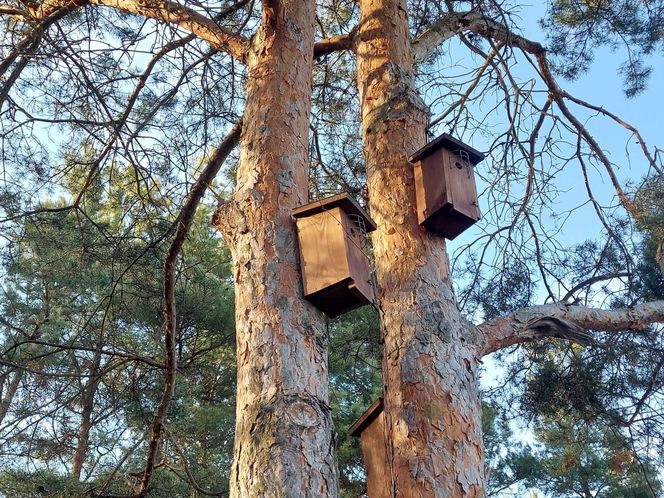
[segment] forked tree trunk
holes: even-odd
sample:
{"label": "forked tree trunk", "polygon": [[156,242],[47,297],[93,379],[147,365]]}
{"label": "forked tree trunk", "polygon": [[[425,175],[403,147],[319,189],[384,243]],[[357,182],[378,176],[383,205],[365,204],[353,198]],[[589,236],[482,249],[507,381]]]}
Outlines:
{"label": "forked tree trunk", "polygon": [[379,291],[384,347],[383,370],[386,426],[392,497],[478,497],[484,495],[484,476],[480,397],[476,380],[478,360],[471,329],[461,317],[452,289],[444,239],[429,234],[417,224],[413,167],[406,158],[425,144],[426,109],[415,89],[409,41],[406,0],[361,0],[361,16],[357,52],[358,82],[361,99],[364,145],[371,213],[378,226],[372,237]]}
{"label": "forked tree trunk", "polygon": [[241,138],[241,153],[237,176],[237,189],[232,201],[219,208],[217,222],[233,254],[237,337],[237,397],[235,442],[230,495],[236,497],[328,497],[337,496],[337,477],[332,420],[328,401],[327,337],[323,315],[302,299],[295,230],[289,210],[307,201],[308,134],[311,105],[315,4],[314,0],[264,1],[263,24],[254,38],[247,59],[248,82],[247,87],[246,119]]}

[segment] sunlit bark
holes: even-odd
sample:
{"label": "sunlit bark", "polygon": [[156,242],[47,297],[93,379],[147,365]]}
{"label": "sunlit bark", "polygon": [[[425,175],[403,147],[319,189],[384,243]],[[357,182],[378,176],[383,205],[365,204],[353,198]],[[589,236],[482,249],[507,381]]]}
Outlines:
{"label": "sunlit bark", "polygon": [[238,371],[235,444],[231,480],[231,497],[335,497],[338,488],[332,422],[328,401],[327,340],[323,315],[302,298],[294,225],[290,215],[290,209],[307,202],[308,133],[311,104],[315,1],[283,0],[264,3],[262,25],[254,38],[247,58],[248,82],[245,114],[248,118],[241,137],[241,155],[237,175],[237,188],[232,200],[219,208],[216,221],[231,250],[234,262]]}
{"label": "sunlit bark", "polygon": [[386,425],[390,466],[387,473],[395,497],[471,497],[484,495],[484,473],[480,399],[476,379],[478,360],[468,326],[458,311],[450,280],[448,259],[443,239],[426,233],[417,223],[413,168],[406,158],[425,144],[426,109],[415,89],[405,1],[393,0],[363,0],[357,50],[359,87],[361,98],[363,130],[371,213],[379,228],[372,237],[378,278],[384,347],[383,367]]}

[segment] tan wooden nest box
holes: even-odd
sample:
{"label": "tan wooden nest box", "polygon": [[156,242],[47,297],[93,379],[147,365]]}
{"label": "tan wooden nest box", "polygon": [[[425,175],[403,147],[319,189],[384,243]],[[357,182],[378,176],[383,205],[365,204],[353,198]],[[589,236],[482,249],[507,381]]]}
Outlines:
{"label": "tan wooden nest box", "polygon": [[473,167],[485,158],[476,150],[447,134],[443,134],[418,151],[409,159],[414,165],[418,222],[431,232],[452,240],[480,219],[480,214],[474,177]]}
{"label": "tan wooden nest box", "polygon": [[376,225],[360,205],[345,192],[295,209],[291,212],[296,221],[297,227],[304,293],[305,297],[329,317],[335,317],[366,304],[374,302],[374,293],[371,267],[368,255],[367,233],[376,229]]}
{"label": "tan wooden nest box", "polygon": [[348,431],[351,436],[360,438],[364,463],[367,477],[367,493],[369,498],[390,498],[390,479],[387,474],[388,464],[385,440],[385,425],[383,411],[383,400],[380,398],[373,403]]}

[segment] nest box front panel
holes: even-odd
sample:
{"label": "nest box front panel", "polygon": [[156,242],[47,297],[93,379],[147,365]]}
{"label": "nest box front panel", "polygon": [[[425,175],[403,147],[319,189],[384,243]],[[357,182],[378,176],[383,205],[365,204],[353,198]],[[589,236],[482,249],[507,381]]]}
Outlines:
{"label": "nest box front panel", "polygon": [[388,473],[389,463],[387,456],[385,437],[385,428],[384,415],[382,412],[364,431],[361,436],[361,444],[365,468],[367,475],[367,486],[368,496],[372,498],[388,498],[391,496],[390,489],[391,480]]}
{"label": "nest box front panel", "polygon": [[415,164],[416,197],[418,216],[418,222],[422,225],[429,217],[446,204],[451,202],[448,192],[444,169],[442,166],[446,159],[443,150],[439,150]]}
{"label": "nest box front panel", "polygon": [[444,151],[446,162],[445,167],[446,173],[447,194],[454,208],[457,212],[477,221],[480,217],[473,168],[467,156],[458,152]]}
{"label": "nest box front panel", "polygon": [[348,431],[351,436],[360,438],[364,464],[367,476],[367,489],[369,498],[391,498],[391,481],[389,473],[389,461],[387,454],[385,435],[385,422],[382,399],[378,399],[353,425]]}
{"label": "nest box front panel", "polygon": [[350,276],[347,258],[346,244],[341,223],[342,212],[338,207],[315,215],[297,219],[297,227],[299,239],[304,291],[305,297],[327,288],[331,287]]}

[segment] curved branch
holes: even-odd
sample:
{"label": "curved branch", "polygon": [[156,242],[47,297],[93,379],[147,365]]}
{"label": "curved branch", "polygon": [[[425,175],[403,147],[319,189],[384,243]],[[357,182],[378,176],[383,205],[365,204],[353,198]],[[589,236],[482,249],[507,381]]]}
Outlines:
{"label": "curved branch", "polygon": [[181,28],[208,42],[214,48],[229,54],[240,62],[245,62],[246,53],[249,42],[245,37],[230,32],[218,24],[217,19],[210,18],[185,6],[169,0],[152,0],[144,2],[136,0],[44,0],[39,4],[29,7],[27,11],[0,9],[0,14],[10,15],[15,17],[20,14],[25,21],[31,23],[39,23],[61,17],[77,9],[91,4],[105,6],[128,13],[176,25]]}
{"label": "curved branch", "polygon": [[233,34],[222,27],[214,20],[184,6],[171,1],[149,2],[138,2],[134,0],[90,0],[90,3],[109,7],[129,13],[140,15],[147,18],[163,21],[174,24],[190,32],[200,38],[210,43],[212,47],[227,53],[239,61],[244,62],[249,41],[241,35]]}
{"label": "curved branch", "polygon": [[629,308],[610,310],[567,305],[562,303],[528,307],[486,322],[476,327],[480,337],[481,356],[491,353],[510,346],[533,341],[547,337],[556,337],[584,344],[592,342],[589,330],[608,331],[639,330],[655,323],[664,323],[664,301],[654,301]]}
{"label": "curved branch", "polygon": [[464,25],[474,20],[482,20],[480,13],[472,12],[450,13],[442,17],[432,24],[411,42],[411,49],[413,58],[415,62],[421,62],[431,53],[444,42],[456,35],[466,27]]}
{"label": "curved branch", "polygon": [[565,295],[560,301],[565,302],[572,298],[576,292],[584,288],[589,287],[599,282],[610,280],[617,278],[631,277],[633,272],[625,271],[606,274],[596,275],[585,280],[573,286]]}
{"label": "curved branch", "polygon": [[241,119],[233,127],[213,154],[205,168],[191,189],[177,220],[177,229],[173,240],[168,250],[164,266],[164,336],[166,355],[166,368],[162,398],[152,423],[146,467],[143,474],[139,496],[146,496],[150,488],[151,480],[155,466],[159,443],[164,427],[169,405],[174,393],[177,367],[176,344],[176,319],[175,296],[176,266],[177,260],[192,224],[197,209],[208,187],[217,174],[223,163],[239,141],[242,125]]}
{"label": "curved branch", "polygon": [[453,12],[441,18],[432,24],[425,31],[412,41],[411,46],[413,58],[417,62],[422,61],[442,43],[461,32],[467,30],[505,43],[511,46],[516,46],[532,54],[544,52],[544,47],[540,44],[527,39],[510,31],[503,25],[475,11],[467,12]]}

